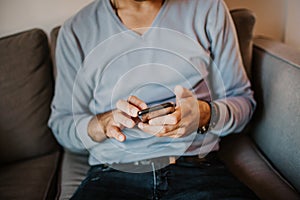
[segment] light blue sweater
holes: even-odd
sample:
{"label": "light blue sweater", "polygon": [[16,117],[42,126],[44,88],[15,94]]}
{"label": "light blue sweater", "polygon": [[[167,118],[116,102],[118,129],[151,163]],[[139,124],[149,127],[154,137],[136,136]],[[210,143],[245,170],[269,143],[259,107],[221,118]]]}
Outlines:
{"label": "light blue sweater", "polygon": [[[252,115],[255,105],[249,81],[243,67],[233,23],[227,8],[222,0],[166,0],[151,27],[142,35],[126,28],[115,14],[109,0],[96,0],[66,22],[60,30],[58,40],[56,52],[57,75],[55,93],[49,125],[60,144],[71,151],[78,152],[89,151],[90,155],[89,163],[92,165],[102,163],[123,163],[163,156],[172,156],[204,154],[218,149],[219,136],[224,136],[230,133],[241,131]],[[194,133],[187,137],[178,139],[160,138],[147,134],[136,128],[122,130],[128,139],[122,144],[114,139],[108,139],[100,143],[96,143],[88,136],[87,129],[88,123],[94,115],[115,109],[116,102],[120,99],[126,99],[130,95],[135,95],[150,105],[167,101],[174,101],[173,89],[177,85],[181,85],[192,90],[199,99],[214,100],[219,107],[221,115],[216,127],[204,136]]]}

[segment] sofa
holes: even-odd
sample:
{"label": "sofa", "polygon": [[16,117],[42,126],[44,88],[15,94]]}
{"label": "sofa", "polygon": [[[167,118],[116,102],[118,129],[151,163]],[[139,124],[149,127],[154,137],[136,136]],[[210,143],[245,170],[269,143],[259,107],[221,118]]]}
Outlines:
{"label": "sofa", "polygon": [[54,80],[52,70],[52,64],[48,42],[48,38],[42,30],[36,29],[5,37],[0,39],[0,127],[0,199],[54,199],[57,193],[57,183],[61,160],[62,153],[62,149],[56,141],[47,125],[50,112],[50,105],[54,89]]}
{"label": "sofa", "polygon": [[[50,112],[50,106],[53,95],[55,78],[55,47],[59,26],[51,31],[50,40],[41,29],[34,29],[8,36],[0,39],[0,181],[0,199],[69,199],[84,177],[89,167],[87,161],[87,153],[75,154],[64,150],[56,141],[47,125]],[[244,64],[252,85],[258,105],[252,120],[242,133],[230,135],[222,138],[219,154],[220,158],[237,178],[248,186],[261,199],[300,199],[300,66],[300,52],[280,42],[264,37],[253,38],[253,29],[255,22],[255,16],[251,11],[244,9],[238,9],[231,12],[237,31]]]}

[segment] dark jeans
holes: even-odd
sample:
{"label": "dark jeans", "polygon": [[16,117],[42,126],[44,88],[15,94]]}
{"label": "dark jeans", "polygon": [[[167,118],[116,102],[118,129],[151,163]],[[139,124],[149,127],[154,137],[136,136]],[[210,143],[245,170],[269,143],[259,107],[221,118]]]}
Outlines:
{"label": "dark jeans", "polygon": [[186,199],[190,200],[207,199],[257,199],[253,192],[235,178],[226,168],[222,162],[218,160],[217,156],[210,154],[205,160],[189,159],[184,159],[187,157],[182,157],[177,160],[176,164],[172,164],[164,168],[143,173],[131,173],[120,171],[104,165],[99,165],[91,167],[86,178],[81,184],[72,198],[73,200],[80,199],[89,199],[87,200],[100,199],[106,200],[111,199],[126,199],[130,200],[135,199],[155,199],[182,200]]}

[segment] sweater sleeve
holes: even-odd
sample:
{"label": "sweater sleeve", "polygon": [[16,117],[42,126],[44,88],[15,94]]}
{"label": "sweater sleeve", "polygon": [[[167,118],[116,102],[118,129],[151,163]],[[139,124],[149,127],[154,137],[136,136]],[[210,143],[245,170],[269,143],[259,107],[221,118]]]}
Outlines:
{"label": "sweater sleeve", "polygon": [[88,107],[91,96],[89,90],[83,86],[76,87],[77,73],[79,73],[81,67],[83,54],[79,43],[69,22],[66,22],[59,32],[57,43],[56,56],[57,74],[54,99],[53,99],[51,107],[51,114],[48,125],[52,130],[59,143],[64,147],[74,152],[83,152],[88,149],[97,144],[88,136],[87,127],[89,122],[93,116]]}
{"label": "sweater sleeve", "polygon": [[250,83],[244,69],[240,52],[235,28],[229,12],[223,0],[218,0],[208,16],[207,30],[207,34],[211,44],[210,48],[212,61],[208,78],[212,93],[212,98],[219,108],[220,117],[218,122],[214,129],[210,132],[222,136],[224,136],[234,132],[240,132],[250,120],[256,105]]}

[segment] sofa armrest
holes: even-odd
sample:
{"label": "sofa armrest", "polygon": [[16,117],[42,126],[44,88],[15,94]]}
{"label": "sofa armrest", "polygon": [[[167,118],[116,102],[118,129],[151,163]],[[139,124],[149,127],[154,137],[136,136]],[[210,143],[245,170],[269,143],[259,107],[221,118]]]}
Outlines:
{"label": "sofa armrest", "polygon": [[254,39],[253,64],[252,68],[253,80],[253,88],[255,93],[255,97],[257,101],[257,108],[252,121],[251,136],[260,150],[268,159],[295,188],[300,192],[300,161],[299,157],[300,135],[299,136],[300,125],[300,51],[297,50],[283,43],[262,37]]}
{"label": "sofa armrest", "polygon": [[272,39],[261,36],[258,36],[254,38],[254,48],[260,50],[261,50],[277,58],[278,59],[288,63],[300,69],[300,50],[298,50],[283,43],[279,41],[272,40]]}
{"label": "sofa armrest", "polygon": [[252,120],[248,127],[243,134],[233,135],[223,138],[221,142],[219,155],[230,171],[256,193],[259,198],[264,199],[300,199],[299,190],[299,169],[300,165],[299,154],[300,139],[299,130],[299,114],[300,90],[299,86],[300,74],[300,52],[280,42],[265,38],[260,37],[254,39],[252,67],[252,81],[253,88],[258,105]]}
{"label": "sofa armrest", "polygon": [[221,146],[219,153],[220,158],[234,175],[242,182],[246,185],[261,199],[265,199],[282,200],[287,199],[291,200],[300,198],[299,194],[298,194],[274,168],[263,155],[249,136],[245,134],[229,135],[228,137],[222,139]]}

